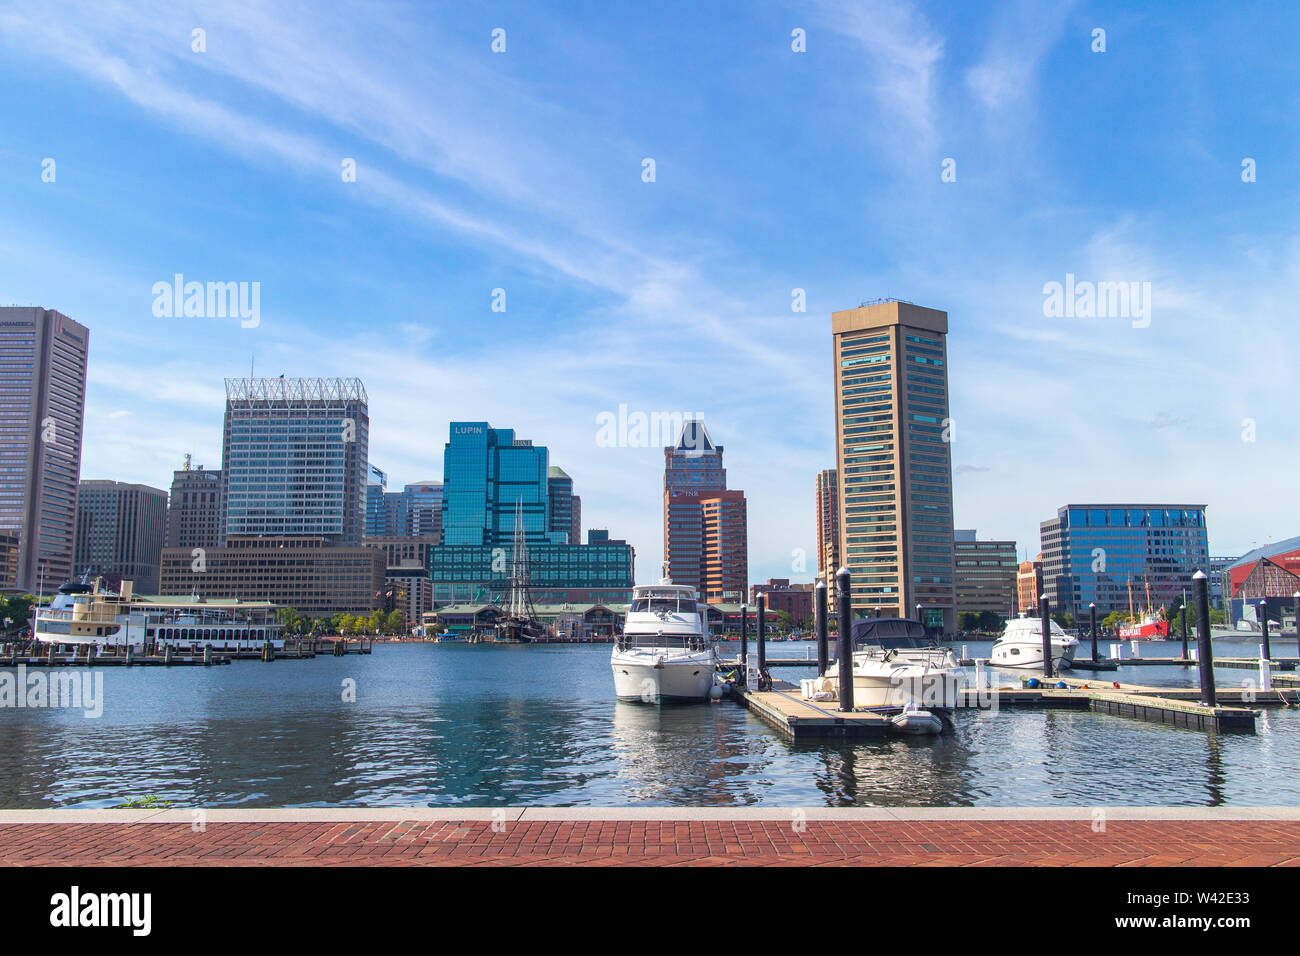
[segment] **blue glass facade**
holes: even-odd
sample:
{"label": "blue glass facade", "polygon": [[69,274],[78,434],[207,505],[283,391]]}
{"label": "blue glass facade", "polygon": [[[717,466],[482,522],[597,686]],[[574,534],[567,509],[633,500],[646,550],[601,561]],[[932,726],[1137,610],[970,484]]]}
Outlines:
{"label": "blue glass facade", "polygon": [[1093,602],[1101,614],[1129,610],[1131,592],[1134,609],[1146,608],[1149,599],[1151,608],[1174,606],[1182,600],[1184,588],[1190,590],[1192,573],[1209,567],[1205,505],[1093,505],[1068,505],[1058,509],[1057,517],[1041,524],[1044,587],[1055,608],[1081,613]]}
{"label": "blue glass facade", "polygon": [[[624,542],[613,541],[596,546],[571,543],[572,514],[551,515],[552,501],[573,499],[571,479],[549,466],[547,448],[516,437],[513,429],[495,429],[485,422],[452,422],[444,453],[441,544],[430,550],[430,575],[435,584],[435,602],[472,599],[488,600],[507,585],[517,511],[520,506],[529,554],[529,574],[534,587],[554,591],[596,589],[615,594],[630,593],[634,577],[634,550]],[[553,478],[564,475],[558,487]]]}

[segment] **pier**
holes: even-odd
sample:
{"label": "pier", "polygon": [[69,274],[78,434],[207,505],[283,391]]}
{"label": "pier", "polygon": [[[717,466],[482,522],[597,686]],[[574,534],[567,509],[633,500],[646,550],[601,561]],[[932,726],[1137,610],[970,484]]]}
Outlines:
{"label": "pier", "polygon": [[122,646],[85,645],[72,651],[55,649],[54,645],[0,644],[0,668],[27,667],[51,667],[212,666],[228,664],[236,660],[252,660],[263,661],[312,659],[318,656],[341,656],[373,653],[374,640],[363,638],[355,640],[311,638],[285,641],[280,649],[270,645],[250,647],[206,646],[196,644],[151,646],[142,651]]}

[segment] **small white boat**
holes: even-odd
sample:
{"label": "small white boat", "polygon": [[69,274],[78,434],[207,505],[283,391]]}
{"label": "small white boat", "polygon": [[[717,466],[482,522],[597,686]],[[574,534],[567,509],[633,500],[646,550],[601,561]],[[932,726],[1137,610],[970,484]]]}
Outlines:
{"label": "small white boat", "polygon": [[708,701],[714,688],[717,657],[716,651],[706,632],[698,609],[696,590],[664,579],[657,585],[636,587],[622,633],[618,638],[610,657],[617,699],[650,703]]}
{"label": "small white boat", "polygon": [[943,727],[943,721],[939,716],[929,711],[919,709],[914,702],[909,702],[900,714],[891,717],[891,724],[896,731],[908,735],[933,735],[942,733]]}
{"label": "small white boat", "polygon": [[[1041,670],[1043,662],[1043,649],[1041,619],[1022,616],[1008,621],[1003,633],[993,645],[990,661],[993,666],[1005,668],[1035,668]],[[1068,668],[1071,664],[1078,647],[1078,639],[1069,635],[1054,621],[1049,621],[1049,638],[1053,669]]]}
{"label": "small white boat", "polygon": [[[927,635],[923,624],[917,620],[893,618],[874,618],[854,623],[852,667],[855,707],[899,707],[913,703],[934,709],[951,710],[957,706],[958,691],[964,679],[960,667],[951,651],[934,643]],[[837,686],[839,671],[838,660],[828,670],[823,680],[828,687]]]}

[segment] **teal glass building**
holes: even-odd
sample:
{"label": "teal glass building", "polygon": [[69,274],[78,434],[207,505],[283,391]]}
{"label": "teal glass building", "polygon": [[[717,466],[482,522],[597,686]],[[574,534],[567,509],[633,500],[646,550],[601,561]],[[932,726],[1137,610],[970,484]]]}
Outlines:
{"label": "teal glass building", "polygon": [[[435,604],[492,601],[508,586],[517,514],[521,513],[534,601],[549,603],[570,601],[620,603],[629,601],[634,580],[634,549],[623,540],[585,545],[572,541],[571,479],[561,487],[553,480],[564,472],[550,467],[548,448],[517,437],[513,429],[496,429],[486,422],[451,422],[449,439],[444,448],[441,543],[430,550],[430,568]],[[553,504],[565,513],[552,514]]]}

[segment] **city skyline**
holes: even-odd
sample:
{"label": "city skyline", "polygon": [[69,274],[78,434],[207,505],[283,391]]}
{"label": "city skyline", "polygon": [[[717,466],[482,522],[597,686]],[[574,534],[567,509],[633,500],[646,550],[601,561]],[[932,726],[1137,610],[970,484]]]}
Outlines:
{"label": "city skyline", "polygon": [[[600,414],[699,411],[726,443],[749,504],[750,578],[810,580],[817,567],[811,486],[835,462],[828,314],[891,293],[949,312],[955,522],[1038,553],[1038,522],[1066,501],[1206,501],[1211,553],[1238,554],[1287,533],[1273,527],[1270,500],[1288,500],[1287,474],[1300,464],[1281,393],[1295,339],[1284,308],[1293,274],[1294,229],[1285,218],[1296,145],[1275,129],[1265,102],[1296,73],[1282,52],[1256,43],[1251,72],[1231,72],[1207,45],[1286,31],[1286,9],[1221,7],[1224,38],[1169,14],[1053,4],[1046,21],[1026,11],[948,13],[940,4],[883,3],[676,13],[673,58],[657,58],[651,11],[593,11],[577,38],[544,12],[518,4],[456,29],[402,5],[287,25],[250,13],[222,18],[186,3],[52,17],[51,4],[13,3],[0,16],[4,77],[31,94],[10,110],[11,136],[0,157],[6,252],[0,278],[11,300],[57,310],[94,331],[81,476],[166,487],[184,452],[217,463],[221,378],[244,374],[254,354],[259,375],[361,377],[372,390],[371,458],[404,485],[435,473],[442,425],[455,420],[499,420],[544,440],[584,490],[584,511],[637,546],[643,580],[661,563],[657,436],[637,447],[599,444]],[[154,286],[186,281],[260,283],[258,319],[156,316]],[[1152,285],[1144,317],[1050,316],[1044,288],[1111,280]],[[728,117],[724,137],[702,136],[701,99]],[[614,116],[580,82],[594,74],[624,109]],[[1125,149],[1113,151],[1083,130],[1111,130]],[[506,52],[491,52],[491,30],[507,30]],[[794,28],[807,31],[806,51],[790,48]],[[196,24],[207,30],[203,53],[191,48]],[[1097,26],[1107,29],[1106,51],[1092,51]],[[339,176],[346,159],[356,162],[356,183]],[[642,181],[645,158],[656,160],[654,182]],[[744,80],[717,67],[718,49]]]}

